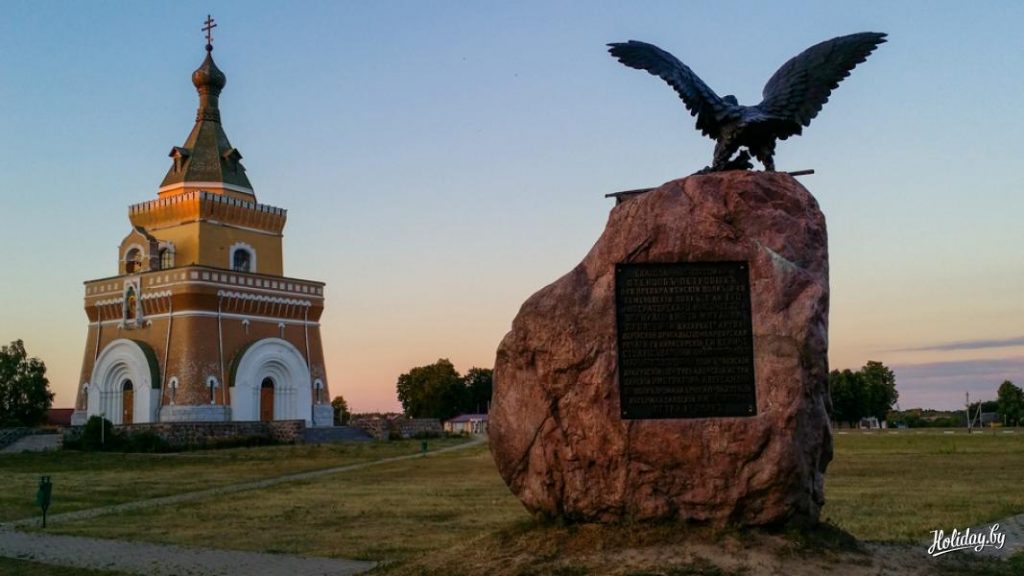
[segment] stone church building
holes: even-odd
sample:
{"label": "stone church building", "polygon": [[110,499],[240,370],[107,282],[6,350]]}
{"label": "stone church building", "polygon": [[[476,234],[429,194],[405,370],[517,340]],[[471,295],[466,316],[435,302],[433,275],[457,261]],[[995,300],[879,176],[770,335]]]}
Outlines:
{"label": "stone church building", "polygon": [[116,275],[85,282],[84,304],[89,323],[73,424],[83,424],[92,415],[102,415],[116,424],[164,422],[212,422],[303,419],[308,426],[330,426],[332,417],[319,325],[324,303],[324,283],[284,276],[282,242],[286,216],[285,209],[258,203],[237,149],[231,145],[223,128],[218,100],[227,78],[215,65],[209,35],[204,62],[191,76],[200,98],[195,124],[185,143],[170,150],[172,163],[154,199],[128,207],[131,229],[119,246]]}

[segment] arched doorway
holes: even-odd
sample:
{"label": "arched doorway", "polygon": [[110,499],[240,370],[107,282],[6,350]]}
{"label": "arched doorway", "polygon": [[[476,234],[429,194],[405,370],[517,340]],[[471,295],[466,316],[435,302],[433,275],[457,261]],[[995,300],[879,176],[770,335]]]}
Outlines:
{"label": "arched doorway", "polygon": [[[251,421],[266,420],[269,412],[270,420],[304,420],[307,426],[312,426],[312,395],[310,373],[304,357],[295,346],[280,338],[266,338],[255,342],[245,349],[242,353],[231,376],[231,418],[236,421]],[[268,379],[271,389],[264,388]]]}
{"label": "arched doorway", "polygon": [[263,379],[260,390],[260,421],[272,421],[274,416],[274,382],[272,378],[268,377]]}
{"label": "arched doorway", "polygon": [[121,424],[133,424],[134,402],[134,388],[131,380],[125,380],[122,385],[122,415]]}
{"label": "arched doorway", "polygon": [[156,358],[151,349],[144,351],[145,344],[127,339],[118,339],[107,345],[100,353],[93,367],[88,390],[87,411],[88,416],[101,415],[115,424],[146,423],[156,421],[159,388],[154,389],[154,382],[159,387],[159,371],[155,363],[150,357]]}

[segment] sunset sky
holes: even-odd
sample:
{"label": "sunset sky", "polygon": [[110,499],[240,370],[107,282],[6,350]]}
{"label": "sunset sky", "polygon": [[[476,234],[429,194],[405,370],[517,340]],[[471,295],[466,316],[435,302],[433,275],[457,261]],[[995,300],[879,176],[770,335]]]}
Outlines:
{"label": "sunset sky", "polygon": [[406,370],[447,356],[459,370],[492,366],[496,348],[524,299],[577,265],[596,240],[612,206],[605,193],[652,186],[690,174],[710,162],[714,143],[699,134],[673,90],[654,77],[622,66],[606,54],[606,42],[644,39],[674,53],[717,91],[756,104],[763,84],[784,61],[816,42],[855,31],[887,31],[890,39],[843,83],[804,135],[778,144],[778,170],[816,169],[800,180],[816,196],[828,221],[831,276],[830,365],[841,370],[878,359],[895,369],[901,407],[962,407],[964,395],[992,399],[1004,378],[1024,386],[1024,111],[1023,2],[478,2],[460,1],[314,2],[64,2],[3,0],[0,34],[0,344],[22,338],[30,354],[45,360],[58,407],[72,406],[85,344],[82,281],[116,274],[117,244],[129,231],[127,205],[155,198],[173,146],[182,144],[193,124],[197,98],[189,77],[204,57],[201,25],[209,11],[216,20],[214,56],[229,80],[220,100],[225,131],[240,151],[259,202],[286,208],[285,274],[328,283],[323,329],[330,390],[346,397],[354,411],[399,410],[394,381]]}

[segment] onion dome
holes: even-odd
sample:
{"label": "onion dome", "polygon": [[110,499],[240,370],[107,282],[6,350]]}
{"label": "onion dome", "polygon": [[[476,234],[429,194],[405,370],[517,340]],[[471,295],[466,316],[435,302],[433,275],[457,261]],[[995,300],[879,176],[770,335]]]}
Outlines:
{"label": "onion dome", "polygon": [[226,83],[226,76],[216,65],[212,56],[212,45],[208,42],[206,46],[206,57],[200,66],[192,73],[192,82],[198,92],[199,102],[195,124],[184,145],[173,147],[170,153],[173,163],[161,185],[161,190],[181,184],[193,183],[206,185],[222,184],[225,188],[252,195],[252,187],[240,161],[242,156],[230,143],[222,127],[219,106],[219,96]]}

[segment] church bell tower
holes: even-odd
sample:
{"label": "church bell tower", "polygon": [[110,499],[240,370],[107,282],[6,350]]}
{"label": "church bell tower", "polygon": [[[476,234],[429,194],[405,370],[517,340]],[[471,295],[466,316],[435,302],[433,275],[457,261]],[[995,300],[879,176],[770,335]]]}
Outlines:
{"label": "church bell tower", "polygon": [[287,210],[259,203],[242,164],[242,154],[231,145],[221,122],[219,99],[227,78],[214,62],[212,40],[213,19],[208,18],[204,30],[207,35],[205,60],[191,75],[200,100],[194,125],[183,145],[170,149],[171,164],[154,199],[129,206],[130,231],[120,243],[116,275],[85,282],[85,309],[89,325],[73,424],[82,424],[89,416],[102,415],[115,424],[279,420],[304,420],[307,426],[331,426],[332,418],[319,326],[324,303],[323,282],[284,277],[282,242]]}

